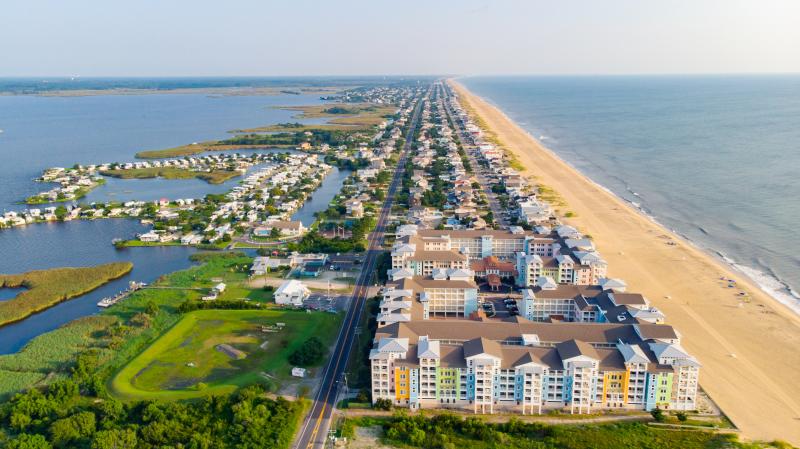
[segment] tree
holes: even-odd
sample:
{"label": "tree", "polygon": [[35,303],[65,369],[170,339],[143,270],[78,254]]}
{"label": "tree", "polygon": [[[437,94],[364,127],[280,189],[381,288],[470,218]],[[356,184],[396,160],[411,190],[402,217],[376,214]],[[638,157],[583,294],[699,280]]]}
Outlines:
{"label": "tree", "polygon": [[686,422],[688,418],[686,412],[680,411],[676,413],[676,418],[677,416],[678,421],[682,422]]}
{"label": "tree", "polygon": [[656,408],[651,411],[651,415],[652,415],[656,422],[663,422],[665,421],[665,417],[663,412],[660,408]]}
{"label": "tree", "polygon": [[56,217],[59,221],[63,221],[66,216],[68,211],[67,210],[64,206],[58,206],[54,212]]}
{"label": "tree", "polygon": [[320,360],[324,354],[324,344],[316,337],[311,337],[302,344],[302,346],[292,353],[288,359],[292,364],[300,366],[308,366],[314,364]]}
{"label": "tree", "polygon": [[137,443],[137,437],[135,432],[130,429],[111,429],[113,430],[100,431],[96,433],[91,444],[91,449],[132,449],[136,447]]}
{"label": "tree", "polygon": [[275,239],[279,239],[281,236],[281,230],[277,227],[275,226],[271,229],[270,233],[270,237]]}
{"label": "tree", "polygon": [[373,408],[377,410],[391,410],[392,406],[392,401],[389,399],[384,398],[380,398],[375,401],[373,405]]}
{"label": "tree", "polygon": [[95,432],[96,420],[94,413],[86,411],[78,413],[74,415],[54,421],[49,428],[51,439],[55,445],[64,447],[82,438],[91,436]]}
{"label": "tree", "polygon": [[145,307],[145,312],[147,315],[154,316],[159,312],[159,307],[155,302],[151,300],[152,301],[148,301]]}
{"label": "tree", "polygon": [[421,446],[425,443],[426,435],[425,431],[419,428],[412,430],[408,438],[411,445],[416,446]]}
{"label": "tree", "polygon": [[53,448],[43,435],[22,433],[8,443],[6,447],[9,449],[49,449]]}

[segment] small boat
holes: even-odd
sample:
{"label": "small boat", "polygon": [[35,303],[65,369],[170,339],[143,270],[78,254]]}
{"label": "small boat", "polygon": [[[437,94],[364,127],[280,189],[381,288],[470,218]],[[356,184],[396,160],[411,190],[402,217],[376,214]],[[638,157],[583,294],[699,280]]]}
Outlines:
{"label": "small boat", "polygon": [[120,292],[113,296],[104,298],[97,303],[97,307],[106,308],[110,307],[126,298],[132,293],[147,285],[143,282],[139,282],[131,281],[129,284],[129,288]]}

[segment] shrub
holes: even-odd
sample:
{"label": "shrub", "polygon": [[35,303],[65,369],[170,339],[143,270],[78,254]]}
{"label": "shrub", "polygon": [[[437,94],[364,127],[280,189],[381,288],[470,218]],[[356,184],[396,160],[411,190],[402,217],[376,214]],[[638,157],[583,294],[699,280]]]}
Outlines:
{"label": "shrub", "polygon": [[666,418],[663,412],[660,408],[656,408],[651,411],[651,415],[652,415],[656,422],[664,422]]}
{"label": "shrub", "polygon": [[325,348],[322,342],[316,337],[311,337],[303,343],[301,347],[296,350],[289,356],[288,360],[293,364],[299,366],[307,366],[315,364],[320,360],[325,353]]}
{"label": "shrub", "polygon": [[377,410],[384,410],[386,411],[391,410],[393,405],[391,400],[383,398],[380,398],[375,401],[373,405],[373,408]]}

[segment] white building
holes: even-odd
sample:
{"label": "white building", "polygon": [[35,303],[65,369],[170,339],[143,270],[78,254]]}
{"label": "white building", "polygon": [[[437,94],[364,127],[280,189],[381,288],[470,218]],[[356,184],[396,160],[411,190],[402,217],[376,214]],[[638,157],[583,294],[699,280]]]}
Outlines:
{"label": "white building", "polygon": [[274,295],[275,303],[282,305],[288,305],[301,306],[304,300],[308,298],[310,294],[309,289],[301,281],[295,280],[287,280],[275,291]]}

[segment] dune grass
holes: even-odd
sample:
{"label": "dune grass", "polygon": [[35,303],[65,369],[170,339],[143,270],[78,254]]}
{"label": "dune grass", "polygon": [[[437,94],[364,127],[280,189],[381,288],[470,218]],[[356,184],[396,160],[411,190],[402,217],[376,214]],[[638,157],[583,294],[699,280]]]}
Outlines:
{"label": "dune grass", "polygon": [[35,313],[46,309],[66,300],[82,295],[126,274],[132,270],[133,266],[130,262],[117,262],[90,267],[70,268],[60,268],[32,271],[20,274],[0,275],[0,286],[13,288],[18,286],[27,288],[11,300],[0,301],[0,326],[23,319]]}
{"label": "dune grass", "polygon": [[[290,378],[291,365],[287,357],[313,334],[326,342],[332,342],[340,321],[340,316],[320,312],[314,313],[272,310],[201,310],[186,314],[181,320],[117,373],[110,383],[110,392],[122,399],[188,399],[213,394],[228,394],[242,386],[265,380],[279,382]],[[261,326],[275,326],[278,322],[286,324],[282,330],[274,332],[262,332]],[[227,345],[242,353],[234,356],[219,345]]]}

